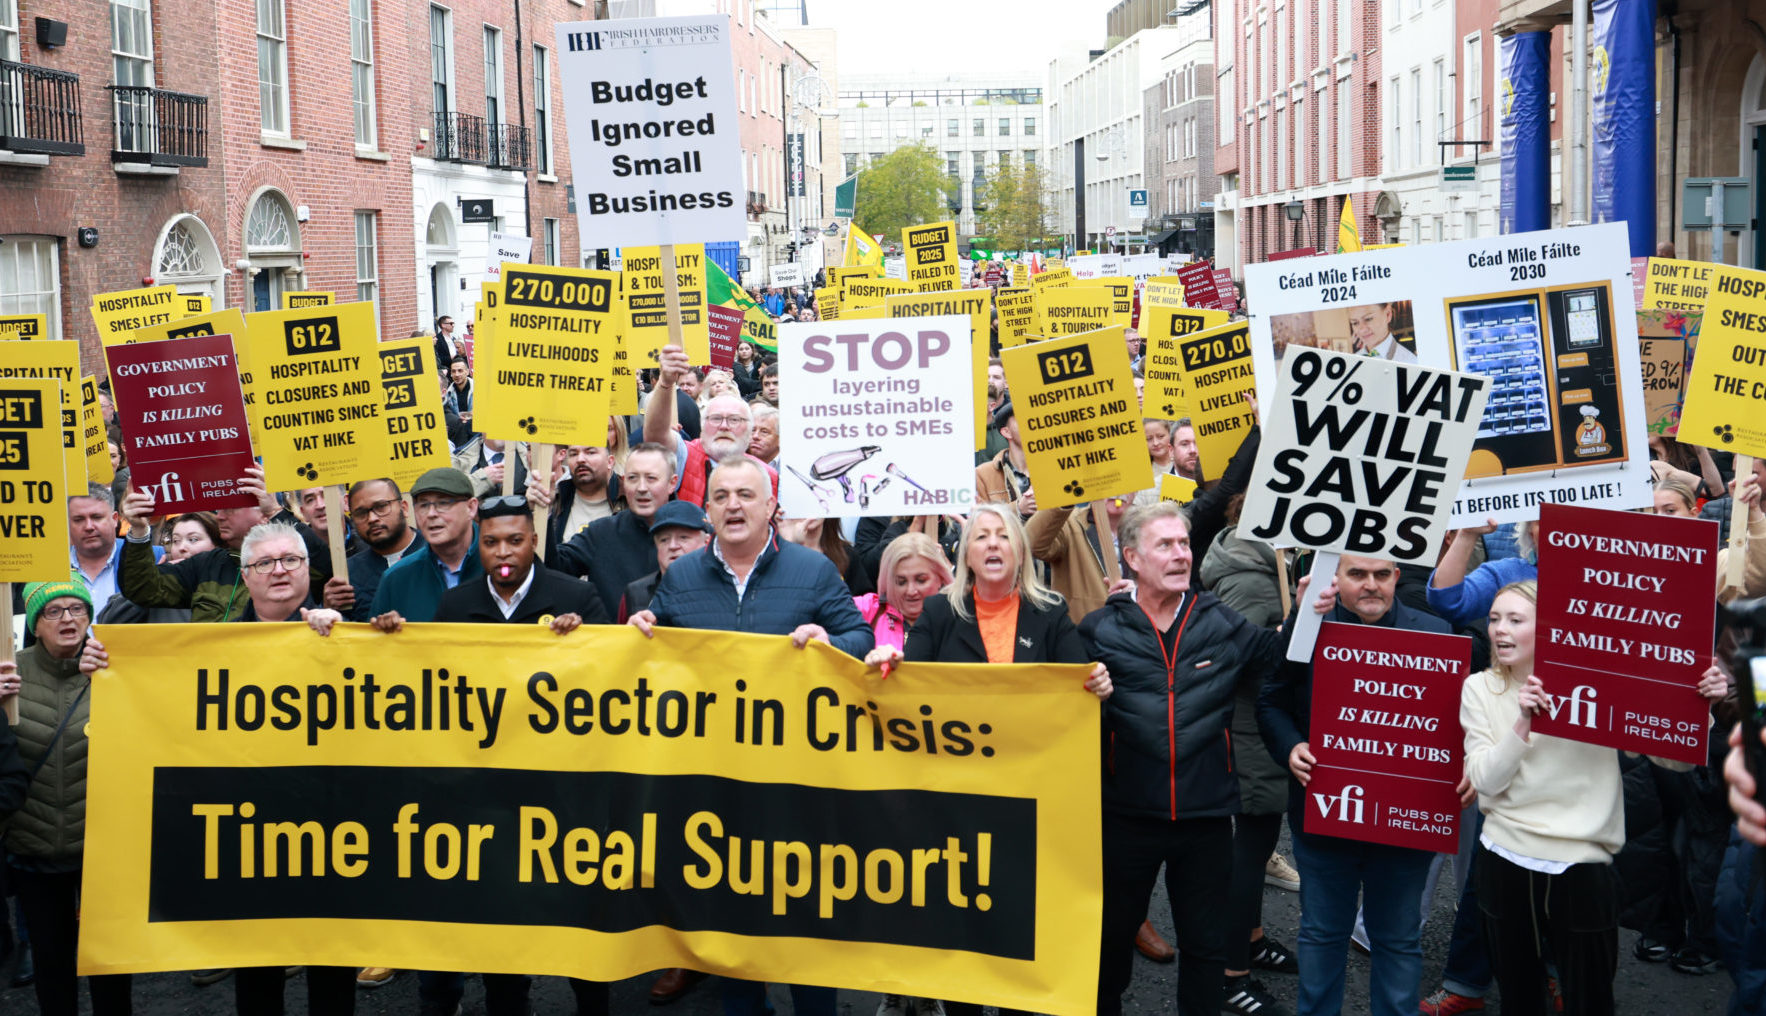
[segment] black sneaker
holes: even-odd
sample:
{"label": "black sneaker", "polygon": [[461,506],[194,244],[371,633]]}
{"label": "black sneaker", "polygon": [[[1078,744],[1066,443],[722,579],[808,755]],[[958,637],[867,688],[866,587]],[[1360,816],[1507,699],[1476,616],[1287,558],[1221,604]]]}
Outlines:
{"label": "black sneaker", "polygon": [[1222,1013],[1238,1016],[1291,1016],[1290,1012],[1266,992],[1259,982],[1247,976],[1227,978]]}
{"label": "black sneaker", "polygon": [[1267,935],[1252,945],[1251,966],[1256,969],[1295,975],[1298,971],[1297,959],[1280,942]]}
{"label": "black sneaker", "polygon": [[1689,946],[1675,952],[1670,962],[1671,968],[1677,972],[1693,975],[1704,975],[1714,973],[1723,967],[1717,958],[1705,954],[1701,951]]}
{"label": "black sneaker", "polygon": [[1634,947],[1634,956],[1638,959],[1645,962],[1658,963],[1668,961],[1674,953],[1666,944],[1649,937],[1640,937]]}

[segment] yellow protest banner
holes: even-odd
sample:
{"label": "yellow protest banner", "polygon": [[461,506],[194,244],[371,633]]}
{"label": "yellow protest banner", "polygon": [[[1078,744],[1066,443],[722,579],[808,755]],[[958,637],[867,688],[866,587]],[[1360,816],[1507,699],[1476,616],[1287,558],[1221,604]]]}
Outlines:
{"label": "yellow protest banner", "polygon": [[611,408],[610,381],[616,347],[618,273],[539,265],[510,266],[502,272],[500,305],[490,311],[495,318],[494,339],[475,355],[488,356],[490,369],[476,372],[475,425],[483,434],[504,439],[568,445],[604,445]]}
{"label": "yellow protest banner", "polygon": [[[610,329],[613,352],[608,380],[609,412],[615,415],[628,415],[638,413],[638,397],[631,344],[627,298],[628,278],[621,272],[615,294]],[[660,346],[648,356],[649,366],[659,365]]]}
{"label": "yellow protest banner", "polygon": [[1031,283],[1033,290],[1040,291],[1046,288],[1059,288],[1073,285],[1076,281],[1070,270],[1063,266],[1049,269],[1032,276]]}
{"label": "yellow protest banner", "polygon": [[902,232],[906,274],[907,280],[920,292],[948,291],[960,288],[961,272],[957,250],[955,221],[945,221],[904,228]]}
{"label": "yellow protest banner", "polygon": [[1182,354],[1177,341],[1190,334],[1227,324],[1231,316],[1225,311],[1185,307],[1164,302],[1144,303],[1141,310],[1141,332],[1145,346],[1143,399],[1149,416],[1172,420],[1188,417],[1190,412],[1188,397],[1182,383]]}
{"label": "yellow protest banner", "polygon": [[1185,289],[1181,282],[1174,279],[1149,278],[1144,284],[1142,295],[1142,316],[1145,320],[1147,306],[1153,305],[1185,307]]}
{"label": "yellow protest banner", "polygon": [[1009,262],[1010,282],[1011,287],[1025,287],[1029,285],[1030,276],[1029,267],[1022,262]]}
{"label": "yellow protest banner", "polygon": [[271,491],[349,483],[385,475],[391,453],[384,416],[373,304],[360,302],[330,306],[254,313],[245,317],[256,396],[248,413],[255,422],[252,445],[263,461],[266,484]]}
{"label": "yellow protest banner", "polygon": [[1035,334],[1036,322],[1035,294],[1028,291],[1020,293],[1001,293],[996,300],[999,317],[999,341],[1002,349],[1022,344]]}
{"label": "yellow protest banner", "polygon": [[1084,283],[1088,286],[1109,288],[1114,300],[1112,324],[1130,328],[1133,324],[1136,282],[1133,277],[1125,276],[1096,277]]}
{"label": "yellow protest banner", "polygon": [[882,306],[887,297],[899,295],[912,294],[917,291],[912,284],[902,280],[877,278],[873,279],[850,279],[846,281],[842,301],[842,311],[850,313],[855,308],[871,306]]}
{"label": "yellow protest banner", "polygon": [[831,286],[815,290],[814,295],[814,302],[819,320],[837,320],[840,316],[840,294],[837,288]]}
{"label": "yellow protest banner", "polygon": [[299,309],[334,305],[334,296],[333,292],[317,291],[283,291],[282,296],[282,309]]}
{"label": "yellow protest banner", "polygon": [[[645,369],[659,364],[659,351],[669,340],[665,287],[660,246],[622,248],[622,273],[625,277],[624,293],[626,308],[622,333],[632,355]],[[674,248],[682,344],[692,364],[710,363],[709,320],[706,315],[707,269],[703,244],[676,244]]]}
{"label": "yellow protest banner", "polygon": [[562,638],[537,625],[409,625],[393,636],[345,623],[322,639],[300,624],[99,626],[111,665],[93,675],[91,729],[129,732],[92,741],[85,820],[96,850],[85,861],[79,970],[91,974],[273,965],[352,965],[367,953],[394,967],[623,979],[663,964],[751,979],[810,983],[1080,1015],[1095,1010],[1101,896],[1098,703],[1080,689],[1085,667],[903,664],[882,684],[857,661],[817,642],[799,651],[785,637],[664,629],[652,641],[626,626],[585,626]]}
{"label": "yellow protest banner", "polygon": [[883,277],[883,270],[880,264],[847,266],[825,266],[824,270],[829,287],[844,292],[847,281],[855,279],[874,279]]}
{"label": "yellow protest banner", "polygon": [[1112,292],[1108,288],[1076,285],[1035,292],[1035,303],[1037,311],[1036,332],[1051,338],[1073,335],[1110,326],[1114,323],[1115,301]]}
{"label": "yellow protest banner", "polygon": [[211,301],[208,296],[200,294],[179,294],[177,300],[181,305],[184,316],[191,316],[209,313],[211,309]]}
{"label": "yellow protest banner", "polygon": [[[1219,477],[1257,419],[1250,399],[1256,394],[1247,322],[1241,321],[1183,336],[1173,341],[1181,363],[1182,404],[1194,427],[1200,461],[1200,479],[1205,482]],[[1155,405],[1150,399],[1151,385],[1148,381],[1149,409]]]}
{"label": "yellow protest banner", "polygon": [[1193,500],[1198,488],[1198,482],[1170,473],[1160,475],[1159,490],[1160,499],[1186,504]]}
{"label": "yellow protest banner", "polygon": [[843,308],[841,315],[841,320],[881,319],[888,316],[882,303],[859,307]]}
{"label": "yellow protest banner", "polygon": [[84,487],[67,483],[60,416],[63,385],[55,379],[0,374],[0,582],[66,581],[69,577],[67,497],[72,489],[84,494]]}
{"label": "yellow protest banner", "polygon": [[1766,272],[1717,265],[1712,279],[1693,363],[1685,385],[1685,396],[1676,438],[1682,443],[1704,446],[1759,458],[1766,455],[1766,339],[1755,325],[1766,318]]}
{"label": "yellow protest banner", "polygon": [[80,390],[81,364],[79,342],[72,340],[0,343],[0,380],[31,378],[52,380],[59,386],[60,401],[56,421],[61,426],[62,474],[69,490],[80,491],[85,489],[87,481],[85,450],[80,419]]}
{"label": "yellow protest banner", "polygon": [[991,308],[989,291],[972,289],[945,293],[930,293],[887,297],[884,303],[886,317],[920,317],[944,315],[968,315],[972,332],[970,337],[974,415],[974,437],[976,451],[985,447],[989,414],[986,405],[988,363],[991,353]]}
{"label": "yellow protest banner", "polygon": [[0,315],[0,340],[13,339],[27,340],[47,338],[47,317],[42,314],[29,314],[27,315]]}
{"label": "yellow protest banner", "polygon": [[98,396],[98,381],[95,375],[86,375],[80,381],[80,422],[81,440],[88,483],[109,484],[113,481],[115,474],[108,447],[108,431],[104,422]]}
{"label": "yellow protest banner", "polygon": [[248,425],[255,448],[257,437],[257,423],[255,409],[255,378],[250,366],[250,349],[244,316],[236,307],[164,322],[137,330],[125,342],[143,342],[203,335],[232,335],[242,392],[248,415]]}
{"label": "yellow protest banner", "polygon": [[1039,507],[1060,507],[1143,490],[1153,486],[1153,473],[1143,433],[1142,420],[1121,326],[1014,347],[1001,354]]}
{"label": "yellow protest banner", "polygon": [[1704,310],[1716,265],[1706,262],[1651,257],[1647,261],[1647,271],[1642,309]]}
{"label": "yellow protest banner", "polygon": [[435,381],[434,345],[431,339],[419,337],[382,342],[377,345],[385,426],[390,447],[390,457],[386,473],[404,490],[428,469],[451,465],[448,440],[443,422],[442,398]]}
{"label": "yellow protest banner", "polygon": [[132,334],[137,329],[174,320],[184,316],[186,304],[171,284],[138,289],[95,294],[91,306],[91,312],[101,343],[106,346],[134,340]]}

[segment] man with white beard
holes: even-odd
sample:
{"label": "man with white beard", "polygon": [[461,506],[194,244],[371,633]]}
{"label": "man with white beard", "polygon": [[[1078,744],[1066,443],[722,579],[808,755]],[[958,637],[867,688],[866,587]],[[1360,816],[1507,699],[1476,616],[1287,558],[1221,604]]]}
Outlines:
{"label": "man with white beard", "polygon": [[[674,431],[672,415],[673,393],[681,377],[691,369],[686,353],[680,345],[669,345],[662,348],[655,392],[666,397],[650,399],[645,409],[644,440],[664,445],[675,454],[679,484],[675,498],[703,507],[705,503],[707,477],[720,460],[730,455],[747,454],[751,439],[750,408],[735,395],[723,395],[708,401],[702,413],[700,438],[686,441]],[[756,458],[769,477],[775,499],[778,491],[778,474],[772,467]]]}

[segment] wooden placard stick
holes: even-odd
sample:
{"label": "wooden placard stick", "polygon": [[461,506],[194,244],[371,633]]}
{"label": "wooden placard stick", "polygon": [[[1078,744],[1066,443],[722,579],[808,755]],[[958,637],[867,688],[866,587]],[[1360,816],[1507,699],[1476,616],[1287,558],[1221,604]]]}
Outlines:
{"label": "wooden placard stick", "polygon": [[[669,243],[660,245],[658,262],[664,278],[665,313],[668,333],[667,344],[684,347],[683,331],[680,319],[680,299],[678,285],[678,270],[675,259],[675,244]],[[671,391],[669,402],[670,426],[671,432],[678,424],[678,400]]]}
{"label": "wooden placard stick", "polygon": [[326,506],[326,536],[330,557],[332,577],[347,579],[348,575],[344,531],[344,511],[339,486],[326,486],[323,490],[324,502]]}
{"label": "wooden placard stick", "polygon": [[1284,548],[1275,549],[1276,568],[1282,618],[1288,617],[1291,611],[1292,601],[1288,568],[1288,562]]}
{"label": "wooden placard stick", "polygon": [[1749,508],[1739,496],[1742,485],[1750,480],[1753,469],[1753,458],[1737,454],[1733,459],[1736,493],[1732,498],[1728,545],[1729,552],[1724,585],[1738,589],[1743,586],[1748,537]]}
{"label": "wooden placard stick", "polygon": [[1118,557],[1118,552],[1114,536],[1110,528],[1105,506],[1101,500],[1092,502],[1090,509],[1093,523],[1098,535],[1100,555],[1105,569],[1107,590],[1115,586],[1122,578]]}
{"label": "wooden placard stick", "polygon": [[[13,584],[9,582],[0,582],[0,662],[13,662],[15,658],[14,645],[15,641],[14,618],[12,611]],[[15,693],[0,700],[7,722],[15,727],[18,722],[18,698]]]}
{"label": "wooden placard stick", "polygon": [[[539,443],[530,446],[530,471],[537,462],[544,461],[548,489],[551,485],[552,470],[551,466],[554,448],[551,443]],[[544,562],[550,512],[535,512],[534,521],[536,532],[536,556]],[[563,508],[565,522],[569,517],[569,508]],[[511,471],[506,469],[506,477]],[[569,496],[575,497],[574,492]]]}

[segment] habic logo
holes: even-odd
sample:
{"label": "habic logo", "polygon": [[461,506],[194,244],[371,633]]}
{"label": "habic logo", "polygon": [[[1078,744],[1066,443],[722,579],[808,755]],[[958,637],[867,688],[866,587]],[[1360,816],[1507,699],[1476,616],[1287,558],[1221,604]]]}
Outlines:
{"label": "habic logo", "polygon": [[1336,820],[1357,824],[1365,824],[1364,809],[1365,805],[1363,788],[1358,785],[1345,785],[1337,795],[1312,794],[1319,807],[1322,817],[1331,819],[1333,808],[1337,811]]}
{"label": "habic logo", "polygon": [[1555,696],[1551,698],[1550,713],[1553,719],[1559,718],[1560,713],[1566,702],[1570,707],[1570,714],[1567,723],[1595,729],[1597,718],[1597,692],[1592,686],[1578,685],[1569,696]]}

